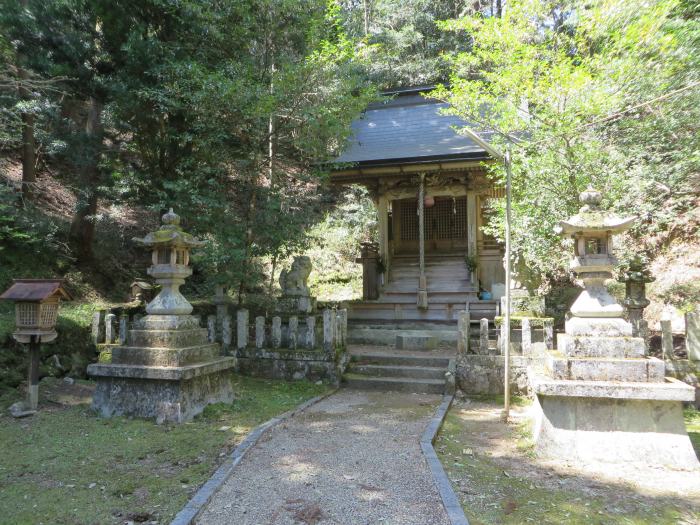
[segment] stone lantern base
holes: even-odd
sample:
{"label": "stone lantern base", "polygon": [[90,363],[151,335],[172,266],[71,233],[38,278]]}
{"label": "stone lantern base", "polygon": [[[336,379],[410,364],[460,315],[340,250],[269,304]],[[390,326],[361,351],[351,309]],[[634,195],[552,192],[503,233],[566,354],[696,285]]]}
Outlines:
{"label": "stone lantern base", "polygon": [[694,388],[671,378],[659,383],[641,382],[556,380],[533,373],[533,388],[536,395],[533,434],[538,453],[544,456],[562,458],[587,463],[630,463],[642,467],[662,467],[683,470],[699,469],[700,465],[686,431],[683,416],[683,401],[694,401]]}
{"label": "stone lantern base", "polygon": [[230,380],[230,373],[235,364],[235,357],[220,357],[219,345],[207,342],[207,329],[199,327],[198,318],[187,315],[149,315],[138,321],[128,333],[127,344],[112,349],[112,364],[93,364],[88,367],[88,374],[96,379],[97,384],[93,399],[93,408],[105,417],[122,415],[156,419],[159,423],[167,421],[179,423],[190,419],[199,413],[210,403],[227,402],[234,398]]}

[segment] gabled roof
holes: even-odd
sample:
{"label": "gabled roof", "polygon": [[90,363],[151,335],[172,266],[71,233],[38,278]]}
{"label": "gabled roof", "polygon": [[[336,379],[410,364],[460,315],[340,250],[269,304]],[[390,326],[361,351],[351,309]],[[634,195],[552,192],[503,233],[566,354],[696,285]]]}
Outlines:
{"label": "gabled roof", "polygon": [[453,160],[476,160],[488,158],[488,153],[470,139],[458,133],[454,128],[465,127],[467,123],[455,116],[441,115],[441,110],[448,107],[447,103],[421,96],[420,91],[430,91],[430,87],[396,91],[392,93],[396,97],[385,102],[371,104],[360,118],[352,123],[353,134],[344,153],[334,160],[334,163],[354,163],[361,166],[391,165]]}
{"label": "gabled roof", "polygon": [[42,301],[56,294],[60,294],[63,299],[70,300],[71,296],[63,287],[63,279],[15,279],[9,289],[0,295],[0,299],[19,301],[35,302]]}

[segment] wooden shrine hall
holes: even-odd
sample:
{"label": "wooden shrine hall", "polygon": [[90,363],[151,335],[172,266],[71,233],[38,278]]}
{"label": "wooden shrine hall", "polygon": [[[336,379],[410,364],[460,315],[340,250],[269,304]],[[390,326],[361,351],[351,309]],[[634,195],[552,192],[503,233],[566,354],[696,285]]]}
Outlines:
{"label": "wooden shrine hall", "polygon": [[468,309],[476,319],[484,317],[493,318],[497,313],[499,300],[504,291],[503,247],[481,229],[489,220],[489,200],[503,197],[505,191],[494,187],[485,174],[483,164],[490,157],[483,149],[454,129],[466,125],[460,119],[439,113],[447,104],[421,95],[432,88],[423,86],[384,93],[392,96],[391,100],[370,105],[361,117],[353,123],[353,134],[344,153],[334,161],[331,182],[338,185],[360,184],[367,188],[376,206],[379,238],[378,245],[364,244],[359,261],[364,265],[363,300],[349,304],[349,319],[387,321],[455,321],[458,311]]}

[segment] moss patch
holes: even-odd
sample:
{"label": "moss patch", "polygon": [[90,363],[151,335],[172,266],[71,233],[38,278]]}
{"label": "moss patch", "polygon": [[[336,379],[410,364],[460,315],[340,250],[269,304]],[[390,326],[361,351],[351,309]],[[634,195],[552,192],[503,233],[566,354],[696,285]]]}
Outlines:
{"label": "moss patch", "polygon": [[[43,381],[40,387],[43,402],[37,415],[27,419],[16,420],[6,415],[5,407],[15,399],[6,393],[0,400],[4,412],[0,416],[0,440],[3,444],[3,453],[0,459],[0,503],[4,523],[105,524],[156,520],[160,523],[168,522],[252,428],[314,396],[326,391],[327,387],[305,382],[275,382],[234,376],[235,402],[228,404],[210,405],[200,417],[184,425],[156,425],[149,421],[122,418],[100,419],[88,408],[89,396],[68,396],[61,380]],[[92,384],[88,381],[80,381],[71,388],[90,391]]]}

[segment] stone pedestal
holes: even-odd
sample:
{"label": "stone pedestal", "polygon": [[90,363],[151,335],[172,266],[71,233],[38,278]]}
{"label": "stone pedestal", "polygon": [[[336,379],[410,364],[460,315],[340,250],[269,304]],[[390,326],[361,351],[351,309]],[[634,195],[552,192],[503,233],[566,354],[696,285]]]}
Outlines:
{"label": "stone pedestal", "polygon": [[93,408],[105,417],[124,415],[155,419],[159,424],[166,421],[180,423],[190,419],[201,412],[207,404],[218,402],[229,402],[234,398],[229,376],[235,364],[235,357],[220,357],[219,345],[208,341],[207,329],[199,327],[198,319],[189,315],[149,315],[136,322],[128,333],[127,344],[112,349],[112,364],[93,364],[88,367],[88,374],[95,378],[97,384],[93,399]]}
{"label": "stone pedestal", "polygon": [[700,467],[684,425],[682,403],[695,400],[694,388],[674,379],[665,377],[665,366],[662,360],[645,356],[645,343],[628,320],[623,319],[623,309],[608,292],[605,283],[617,261],[612,254],[612,235],[629,229],[632,218],[620,218],[599,209],[602,195],[590,188],[581,194],[582,207],[579,214],[561,223],[561,231],[574,239],[574,256],[570,267],[583,284],[583,290],[571,308],[564,333],[559,336],[557,351],[548,351],[543,372],[530,370],[536,400],[533,433],[538,452],[546,456],[586,462],[633,463],[640,467],[666,467],[676,469],[696,469]]}
{"label": "stone pedestal", "polygon": [[316,307],[316,298],[314,297],[302,295],[285,295],[279,299],[278,306],[278,310],[281,312],[308,313],[315,311]]}

